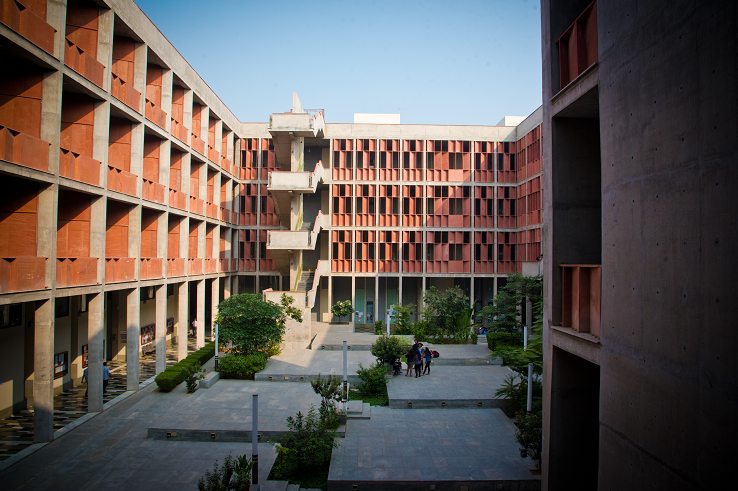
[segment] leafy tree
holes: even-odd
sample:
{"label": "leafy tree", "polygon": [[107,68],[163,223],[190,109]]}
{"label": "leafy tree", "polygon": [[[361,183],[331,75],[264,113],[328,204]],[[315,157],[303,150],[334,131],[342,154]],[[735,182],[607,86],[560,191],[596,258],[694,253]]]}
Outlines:
{"label": "leafy tree", "polygon": [[395,336],[386,337],[386,335],[382,335],[371,345],[371,354],[376,357],[378,363],[384,363],[391,364],[394,358],[403,356],[407,352],[410,347],[410,341],[406,338]]}
{"label": "leafy tree", "polygon": [[342,381],[340,377],[334,375],[330,375],[326,378],[322,378],[319,374],[317,379],[312,379],[310,382],[314,392],[322,397],[321,405],[319,409],[320,419],[326,428],[337,429],[339,425],[338,411],[336,404],[341,401],[343,392]]}
{"label": "leafy tree", "polygon": [[474,311],[470,308],[468,308],[453,318],[453,321],[450,325],[451,328],[450,333],[455,343],[466,343],[475,324],[473,323]]}
{"label": "leafy tree", "polygon": [[490,319],[490,330],[494,332],[508,332],[514,339],[515,331],[523,330],[523,321],[520,314],[527,301],[531,301],[534,306],[542,302],[542,276],[528,277],[518,273],[512,273],[508,276],[506,285],[501,289],[495,297],[492,304],[484,307],[481,312],[482,317]]}
{"label": "leafy tree", "polygon": [[335,441],[336,432],[326,427],[316,413],[314,405],[311,405],[306,416],[299,411],[295,417],[287,417],[288,432],[283,434],[279,438],[279,445],[287,449],[279,452],[278,461],[274,463],[279,467],[283,476],[302,470],[324,465],[330,461],[332,449],[339,446]]}
{"label": "leafy tree", "polygon": [[256,352],[263,352],[272,351],[282,340],[285,330],[285,323],[289,318],[302,323],[302,311],[292,306],[294,299],[283,293],[280,304],[263,299],[261,295],[255,294],[242,294],[232,296],[220,303],[215,321],[219,324],[219,342],[224,343],[232,343],[235,353],[239,355],[247,355]]}
{"label": "leafy tree", "polygon": [[529,456],[535,464],[537,468],[540,472],[542,444],[542,410],[536,413],[528,415],[520,415],[517,420],[516,440],[520,445],[520,453],[521,457]]}
{"label": "leafy tree", "polygon": [[452,334],[454,327],[456,318],[462,316],[469,307],[470,302],[469,297],[463,294],[459,286],[455,286],[446,290],[445,292],[440,292],[434,287],[432,287],[424,293],[424,301],[425,307],[422,313],[423,320],[427,321],[429,325],[434,326],[438,329],[437,334],[442,340],[446,334]]}
{"label": "leafy tree", "polygon": [[405,306],[401,305],[395,305],[394,308],[396,315],[394,321],[396,327],[395,334],[405,335],[408,334],[412,334],[413,329],[412,328],[411,318],[416,306],[413,303]]}
{"label": "leafy tree", "polygon": [[353,306],[350,300],[346,300],[344,301],[339,301],[334,304],[331,308],[331,312],[340,319],[345,316],[349,316],[355,311]]}

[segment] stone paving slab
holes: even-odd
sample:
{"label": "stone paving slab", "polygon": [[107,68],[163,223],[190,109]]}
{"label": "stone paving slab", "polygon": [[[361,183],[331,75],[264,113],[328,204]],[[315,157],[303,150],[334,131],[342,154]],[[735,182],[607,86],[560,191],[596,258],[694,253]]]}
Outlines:
{"label": "stone paving slab", "polygon": [[[272,376],[272,382],[285,381],[284,376],[288,377],[287,381],[306,382],[320,374],[324,376],[331,375],[343,376],[343,351],[318,351],[303,349],[291,349],[284,351],[280,354],[269,359],[265,368],[255,376],[257,381],[267,381],[269,376]],[[350,383],[357,383],[359,378],[355,375],[361,362],[364,367],[372,365],[377,359],[367,351],[349,351],[347,355],[347,365]]]}
{"label": "stone paving slab", "polygon": [[529,458],[520,458],[514,435],[514,424],[498,409],[447,410],[423,409],[411,411],[401,411],[374,406],[371,419],[352,421],[347,436],[333,452],[329,476],[329,490],[351,489],[352,484],[359,484],[360,490],[393,489],[393,483],[405,482],[411,485],[402,489],[429,489],[430,484],[437,484],[436,489],[452,488],[439,484],[462,481],[486,481],[487,489],[493,489],[492,483],[515,483],[521,489],[540,489],[540,478],[530,471],[536,468]]}
{"label": "stone paving slab", "polygon": [[[3,490],[68,490],[106,490],[155,489],[159,491],[179,491],[183,489],[195,489],[197,481],[217,461],[222,462],[227,455],[251,454],[251,444],[231,443],[170,442],[146,439],[146,430],[159,415],[178,403],[179,397],[170,398],[166,396],[177,395],[184,396],[184,388],[180,393],[161,394],[152,384],[74,429],[58,439],[43,446],[30,455],[0,473]],[[260,481],[265,482],[275,458],[273,447],[266,443],[259,443]]]}

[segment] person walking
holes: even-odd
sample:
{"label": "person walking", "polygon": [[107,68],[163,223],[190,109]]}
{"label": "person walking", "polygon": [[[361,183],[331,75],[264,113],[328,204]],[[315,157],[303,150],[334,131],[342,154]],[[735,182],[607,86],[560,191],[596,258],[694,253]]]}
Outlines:
{"label": "person walking", "polygon": [[103,393],[106,393],[106,391],[109,381],[110,371],[107,365],[107,362],[103,362]]}
{"label": "person walking", "polygon": [[88,375],[88,368],[85,368],[83,372],[82,382],[86,383],[87,385],[86,390],[84,396],[87,397],[88,397],[89,384]]}
{"label": "person walking", "polygon": [[432,353],[430,349],[431,348],[425,348],[423,357],[425,361],[425,367],[423,373],[424,376],[427,372],[428,376],[430,373],[430,367],[432,360]]}

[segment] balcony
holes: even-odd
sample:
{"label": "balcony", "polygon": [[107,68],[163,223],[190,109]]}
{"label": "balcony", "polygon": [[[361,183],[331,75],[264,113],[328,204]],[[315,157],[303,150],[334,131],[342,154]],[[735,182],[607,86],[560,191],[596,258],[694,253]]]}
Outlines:
{"label": "balcony", "polygon": [[108,181],[108,189],[132,196],[136,196],[136,189],[138,176],[130,172],[109,166]]}
{"label": "balcony", "polygon": [[49,152],[50,144],[44,141],[22,132],[13,130],[4,126],[0,126],[0,159],[2,159],[23,166],[33,168],[41,171],[48,172]]}
{"label": "balcony", "polygon": [[198,275],[203,274],[203,258],[193,258],[188,260],[188,275]]}
{"label": "balcony", "polygon": [[595,0],[584,11],[556,42],[559,53],[560,90],[564,88],[588,68],[598,61],[597,5]]}
{"label": "balcony", "polygon": [[290,221],[290,213],[292,193],[297,193],[312,194],[316,192],[318,184],[325,181],[325,170],[320,160],[316,165],[314,172],[270,172],[267,189],[273,199],[275,211],[279,217],[282,224],[289,227]]}
{"label": "balcony", "polygon": [[196,135],[192,133],[192,138],[191,145],[192,149],[193,149],[202,155],[206,154],[205,153],[205,142]]}
{"label": "balcony", "polygon": [[214,273],[218,273],[217,268],[219,260],[217,259],[210,258],[206,258],[205,260],[204,258],[204,273],[209,274]]}
{"label": "balcony", "polygon": [[190,212],[200,215],[204,215],[204,201],[201,199],[193,197],[190,197]]}
{"label": "balcony", "polygon": [[172,189],[170,189],[169,202],[169,206],[182,210],[186,210],[187,194],[186,196],[183,192]]}
{"label": "balcony", "polygon": [[105,270],[106,278],[107,283],[135,281],[135,268],[136,258],[107,258]]}
{"label": "balcony", "polygon": [[171,134],[180,141],[185,144],[187,144],[188,129],[184,125],[180,123],[175,119],[171,117]]}
{"label": "balcony", "polygon": [[208,147],[208,159],[213,162],[213,163],[218,164],[220,160],[220,155],[218,151],[209,146]]}
{"label": "balcony", "polygon": [[152,122],[161,128],[166,130],[165,125],[166,125],[167,113],[165,112],[152,101],[146,98],[145,109],[145,117]]}
{"label": "balcony", "polygon": [[46,258],[42,257],[30,257],[4,258],[0,258],[0,293],[7,293],[23,291],[41,290],[47,288],[46,283]]}
{"label": "balcony", "polygon": [[231,215],[230,210],[224,207],[220,207],[220,217],[221,221],[228,222],[230,222]]}
{"label": "balcony", "polygon": [[598,338],[600,337],[601,319],[601,265],[578,265],[562,264],[562,289],[563,293],[562,310],[562,327],[569,327],[580,333],[588,333]]}
{"label": "balcony", "polygon": [[210,203],[206,203],[206,216],[210,218],[218,220],[219,216],[219,208],[217,205]]}
{"label": "balcony", "polygon": [[56,30],[42,18],[26,6],[27,2],[20,2],[13,0],[0,0],[0,22],[4,24],[48,53],[53,55],[54,47],[54,35]]}
{"label": "balcony", "polygon": [[163,258],[142,258],[141,261],[141,267],[140,274],[141,280],[150,279],[157,279],[163,277]]}
{"label": "balcony", "polygon": [[291,133],[295,136],[302,137],[316,137],[323,138],[325,125],[324,120],[324,113],[321,109],[313,112],[295,112],[275,113],[270,116],[268,129],[272,136]]}
{"label": "balcony", "polygon": [[99,62],[80,48],[67,38],[66,40],[66,48],[64,60],[65,64],[102,89],[105,67]]}
{"label": "balcony", "polygon": [[98,258],[83,257],[83,258],[57,258],[56,277],[57,287],[71,287],[89,285],[94,285],[98,283],[98,275],[97,271],[98,265]]}
{"label": "balcony", "polygon": [[165,195],[166,187],[158,183],[149,181],[144,178],[142,189],[142,198],[149,201],[157,202],[163,204],[165,203]]}
{"label": "balcony", "polygon": [[220,262],[220,271],[223,272],[227,272],[231,271],[231,259],[229,259],[223,258],[219,260]]}
{"label": "balcony", "polygon": [[167,260],[167,276],[170,277],[185,276],[185,258],[173,258]]}
{"label": "balcony", "polygon": [[137,90],[129,83],[122,79],[120,75],[111,70],[112,78],[111,91],[111,95],[119,100],[134,110],[140,113],[140,107],[141,93]]}
{"label": "balcony", "polygon": [[320,211],[317,216],[314,224],[312,230],[271,230],[267,232],[267,248],[271,253],[275,265],[283,275],[289,274],[290,254],[292,250],[315,250],[318,240],[318,236],[321,230],[328,228],[329,221],[327,217]]}

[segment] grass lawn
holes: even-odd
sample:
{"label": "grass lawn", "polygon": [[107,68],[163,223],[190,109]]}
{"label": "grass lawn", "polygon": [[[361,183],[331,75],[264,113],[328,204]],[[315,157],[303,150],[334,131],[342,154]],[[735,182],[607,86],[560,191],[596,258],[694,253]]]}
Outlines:
{"label": "grass lawn", "polygon": [[387,407],[389,404],[389,399],[387,391],[386,384],[382,393],[365,396],[360,395],[359,391],[354,389],[349,389],[349,394],[348,401],[356,400],[360,400],[373,406],[383,406]]}

